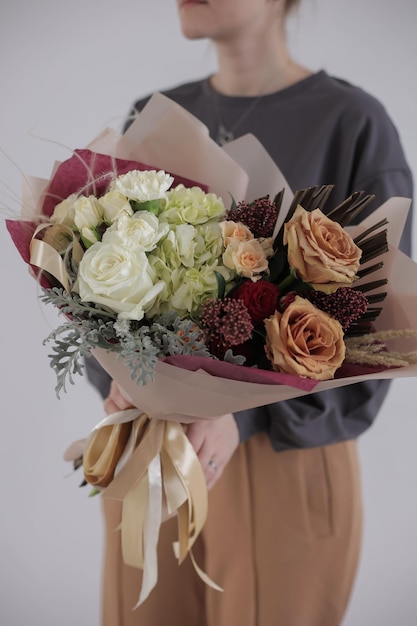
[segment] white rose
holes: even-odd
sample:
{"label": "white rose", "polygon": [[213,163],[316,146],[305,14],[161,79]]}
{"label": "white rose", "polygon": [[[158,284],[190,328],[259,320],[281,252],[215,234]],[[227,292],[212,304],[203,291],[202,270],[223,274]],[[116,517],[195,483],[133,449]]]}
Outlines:
{"label": "white rose", "polygon": [[169,227],[166,223],[160,224],[158,219],[154,214],[147,211],[138,211],[131,216],[123,215],[120,219],[107,229],[103,236],[103,241],[107,243],[113,242],[122,244],[124,246],[133,249],[141,249],[148,252],[154,249],[159,241],[168,234]]}
{"label": "white rose", "polygon": [[80,231],[80,235],[83,242],[86,248],[88,248],[92,245],[100,240],[99,234],[98,233],[95,229],[91,229],[87,227],[83,227]]}
{"label": "white rose", "polygon": [[75,213],[74,208],[74,204],[78,197],[78,194],[74,193],[69,196],[64,200],[56,205],[53,213],[50,218],[51,222],[55,223],[64,224],[72,228],[74,227],[74,217]]}
{"label": "white rose", "polygon": [[79,293],[83,301],[92,302],[107,307],[118,314],[118,319],[126,319],[141,320],[146,312],[152,305],[157,296],[164,287],[164,283],[156,279],[155,273],[149,264],[146,255],[143,251],[133,251],[115,243],[108,243],[98,242],[89,248],[85,253],[79,265],[78,285]]}
{"label": "white rose", "polygon": [[127,197],[119,191],[114,190],[107,193],[98,200],[103,212],[103,219],[107,224],[111,224],[119,219],[123,215],[133,215],[133,210]]}
{"label": "white rose", "polygon": [[158,171],[154,170],[147,171],[133,170],[125,174],[119,176],[112,182],[110,190],[117,190],[130,199],[139,202],[144,202],[163,198],[166,192],[173,183],[173,177],[161,170]]}
{"label": "white rose", "polygon": [[94,196],[80,196],[75,201],[73,206],[74,212],[74,223],[78,231],[80,231],[84,228],[95,229],[102,221],[102,212],[97,200]]}

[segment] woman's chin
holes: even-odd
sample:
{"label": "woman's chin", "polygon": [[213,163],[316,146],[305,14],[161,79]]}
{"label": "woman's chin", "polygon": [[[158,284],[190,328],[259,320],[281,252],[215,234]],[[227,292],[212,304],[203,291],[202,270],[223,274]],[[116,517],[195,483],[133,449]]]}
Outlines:
{"label": "woman's chin", "polygon": [[210,37],[208,26],[207,4],[209,3],[204,0],[200,1],[196,0],[185,0],[179,4],[179,16],[182,34],[188,39],[198,39]]}

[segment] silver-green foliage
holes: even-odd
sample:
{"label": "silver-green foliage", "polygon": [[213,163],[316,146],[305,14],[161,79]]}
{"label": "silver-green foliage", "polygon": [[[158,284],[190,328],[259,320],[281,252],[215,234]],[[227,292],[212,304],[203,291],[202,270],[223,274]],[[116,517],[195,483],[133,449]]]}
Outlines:
{"label": "silver-green foliage", "polygon": [[52,351],[49,355],[51,367],[55,370],[57,377],[57,384],[55,388],[58,398],[61,391],[67,391],[66,382],[74,383],[73,374],[83,374],[84,365],[83,360],[90,357],[92,349],[99,348],[119,354],[128,368],[132,379],[140,386],[154,380],[155,368],[159,358],[171,355],[187,355],[211,357],[209,352],[194,321],[189,319],[181,319],[175,313],[162,315],[158,320],[137,322],[133,321],[118,323],[114,313],[91,303],[82,302],[77,294],[70,294],[61,288],[43,289],[42,301],[58,307],[61,313],[67,317],[66,322],[50,333],[43,343],[53,342]]}

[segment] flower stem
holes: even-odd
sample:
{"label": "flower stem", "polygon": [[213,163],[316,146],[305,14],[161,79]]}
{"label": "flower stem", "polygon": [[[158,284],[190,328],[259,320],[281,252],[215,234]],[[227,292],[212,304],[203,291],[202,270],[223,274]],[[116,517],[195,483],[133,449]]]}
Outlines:
{"label": "flower stem", "polygon": [[278,284],[278,288],[281,292],[282,291],[291,285],[297,278],[296,272],[294,268],[290,268],[290,273]]}

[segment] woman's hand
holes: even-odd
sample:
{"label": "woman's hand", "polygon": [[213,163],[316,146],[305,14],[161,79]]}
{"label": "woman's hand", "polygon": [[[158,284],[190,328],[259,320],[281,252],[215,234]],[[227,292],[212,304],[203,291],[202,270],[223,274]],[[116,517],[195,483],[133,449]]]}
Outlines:
{"label": "woman's hand", "polygon": [[227,414],[215,419],[207,420],[203,420],[184,425],[184,430],[194,449],[200,461],[205,476],[208,489],[211,489],[223,473],[223,471],[239,444],[239,432],[234,418],[232,414]]}
{"label": "woman's hand", "polygon": [[[238,446],[239,442],[239,433],[233,414],[226,414],[218,418],[183,424],[184,430],[197,455],[203,469],[208,489],[212,488],[222,474],[224,469]],[[104,401],[104,408],[107,415],[133,407],[121,392],[117,383],[112,381],[109,395]]]}
{"label": "woman's hand", "polygon": [[120,411],[127,409],[133,408],[131,404],[127,401],[120,391],[118,384],[114,380],[111,382],[110,393],[104,401],[104,408],[107,415]]}

